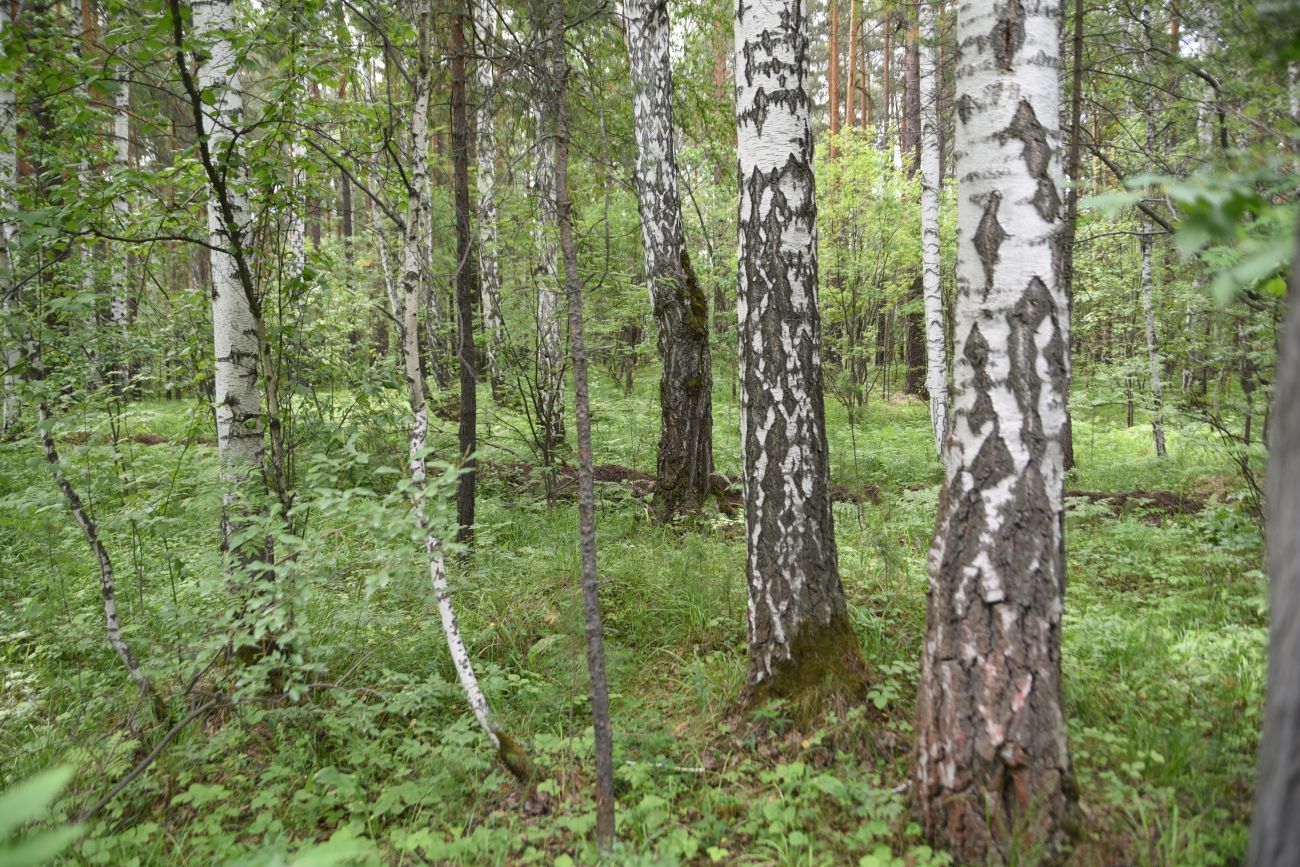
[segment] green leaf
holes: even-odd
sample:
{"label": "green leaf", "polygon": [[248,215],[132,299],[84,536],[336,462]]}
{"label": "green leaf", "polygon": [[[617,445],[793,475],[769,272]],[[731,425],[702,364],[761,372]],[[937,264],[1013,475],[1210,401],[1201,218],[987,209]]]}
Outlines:
{"label": "green leaf", "polygon": [[82,831],[80,824],[44,832],[36,832],[14,845],[0,848],[0,865],[7,867],[34,867],[48,862],[54,858],[76,839]]}
{"label": "green leaf", "polygon": [[65,765],[47,770],[15,786],[0,798],[0,839],[8,836],[24,823],[38,817],[52,804],[55,798],[71,779],[75,772],[74,767]]}

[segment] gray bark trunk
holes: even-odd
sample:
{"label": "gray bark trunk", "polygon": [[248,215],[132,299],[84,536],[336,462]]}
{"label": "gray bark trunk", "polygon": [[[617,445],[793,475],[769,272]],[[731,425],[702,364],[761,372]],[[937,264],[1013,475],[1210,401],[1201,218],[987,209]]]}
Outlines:
{"label": "gray bark trunk", "polygon": [[1063,848],[1074,799],[1061,686],[1061,619],[1065,581],[1062,441],[1067,385],[1068,312],[1060,281],[1058,240],[1062,232],[1060,137],[1060,4],[1049,0],[1011,0],[994,4],[962,4],[958,10],[956,177],[958,181],[958,285],[955,309],[953,399],[950,433],[944,448],[945,480],[929,561],[930,589],[916,725],[915,791],[921,822],[932,839],[962,862],[1006,859],[1014,846],[1035,846],[1049,859]]}
{"label": "gray bark trunk", "polygon": [[1268,471],[1268,553],[1271,613],[1268,677],[1253,819],[1247,861],[1248,867],[1287,867],[1300,863],[1300,747],[1300,302],[1300,243],[1291,276],[1289,310],[1281,341],[1274,398],[1273,432]]}
{"label": "gray bark trunk", "polygon": [[806,11],[801,0],[752,5],[739,0],[735,10],[736,106],[738,140],[739,220],[738,321],[740,350],[741,418],[747,536],[749,687],[751,701],[785,695],[819,704],[818,689],[857,690],[865,675],[860,646],[850,627],[838,567],[831,506],[821,364],[815,193]]}
{"label": "gray bark trunk", "polygon": [[[11,220],[0,221],[0,316],[3,320],[3,355],[2,394],[0,398],[0,435],[7,434],[17,425],[20,409],[19,390],[20,380],[18,372],[22,357],[22,333],[19,323],[19,293],[13,277],[17,242],[17,224]],[[14,208],[14,192],[17,164],[16,156],[17,138],[14,83],[10,74],[0,75],[0,211],[11,212]],[[0,39],[8,38],[6,32],[12,26],[9,4],[0,3]]]}
{"label": "gray bark trunk", "polygon": [[482,51],[475,70],[480,99],[476,115],[476,180],[478,196],[478,255],[482,313],[487,340],[485,356],[494,398],[501,400],[504,380],[502,353],[505,349],[505,332],[501,304],[501,279],[499,266],[498,225],[496,193],[496,145],[492,99],[494,94],[493,65],[487,57],[495,34],[495,8],[485,0],[476,0],[474,26]]}
{"label": "gray bark trunk", "polygon": [[675,149],[672,105],[673,93],[667,4],[658,0],[624,0],[624,10],[631,75],[634,90],[633,113],[637,151],[636,180],[644,252],[651,304],[658,329],[658,351],[662,364],[660,384],[661,425],[654,506],[657,519],[666,522],[678,514],[696,510],[708,496],[712,468],[711,363],[709,346],[708,303],[687,255]]}
{"label": "gray bark trunk", "polygon": [[535,130],[532,183],[537,200],[538,218],[534,226],[534,243],[538,254],[534,274],[537,294],[536,298],[538,423],[544,456],[549,460],[565,439],[564,416],[564,364],[561,325],[556,218],[554,191],[554,136],[547,128],[541,108],[537,107],[534,112]]}

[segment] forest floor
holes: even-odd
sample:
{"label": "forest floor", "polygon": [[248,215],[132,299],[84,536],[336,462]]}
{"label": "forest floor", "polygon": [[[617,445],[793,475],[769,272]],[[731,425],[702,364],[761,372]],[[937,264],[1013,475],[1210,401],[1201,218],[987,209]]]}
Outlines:
{"label": "forest floor", "polygon": [[[91,824],[67,860],[87,864],[323,863],[354,850],[362,863],[568,864],[593,862],[589,724],[582,639],[575,508],[561,473],[556,505],[547,505],[520,413],[495,409],[483,390],[483,460],[475,550],[451,564],[460,622],[498,718],[528,748],[546,778],[533,793],[519,792],[470,718],[445,651],[435,607],[394,485],[403,460],[403,410],[396,391],[302,402],[297,426],[300,527],[278,542],[294,611],[295,687],[292,701],[257,694],[196,719]],[[924,624],[926,561],[941,478],[922,402],[873,399],[851,427],[842,405],[828,400],[840,565],[855,625],[875,680],[864,705],[814,731],[795,731],[777,705],[759,711],[757,724],[735,713],[745,673],[744,542],[741,513],[724,505],[685,527],[655,527],[644,508],[658,432],[654,372],[644,370],[631,396],[602,373],[593,382],[598,494],[598,544],[615,728],[621,864],[947,864],[923,845],[908,808],[911,723]],[[1207,865],[1239,863],[1245,846],[1267,638],[1261,537],[1242,481],[1213,431],[1173,424],[1168,459],[1153,458],[1149,425],[1133,426],[1074,395],[1077,469],[1069,479],[1064,677],[1071,746],[1082,801],[1074,865]],[[0,789],[54,764],[73,764],[78,775],[55,806],[55,818],[74,819],[135,765],[166,730],[139,701],[104,636],[94,563],[57,493],[34,439],[0,445],[0,744]],[[216,552],[219,500],[209,414],[200,404],[147,402],[106,413],[68,413],[57,422],[63,457],[115,555],[124,632],[178,717],[186,712],[183,689],[214,692],[237,678],[220,664],[191,680],[218,641],[216,613],[231,604]],[[738,415],[730,380],[719,374],[715,400],[716,463],[728,481],[740,477]],[[435,454],[454,455],[455,422],[435,419]],[[1034,852],[1017,852],[1011,863],[1035,864]]]}

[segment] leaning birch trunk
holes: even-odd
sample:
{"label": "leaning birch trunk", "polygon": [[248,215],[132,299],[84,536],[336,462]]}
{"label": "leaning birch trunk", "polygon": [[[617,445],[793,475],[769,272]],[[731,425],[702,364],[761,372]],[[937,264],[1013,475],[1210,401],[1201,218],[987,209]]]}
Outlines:
{"label": "leaning birch trunk", "polygon": [[485,351],[490,384],[494,398],[500,402],[504,380],[502,352],[505,344],[504,322],[501,310],[501,283],[499,256],[496,178],[496,142],[491,99],[495,91],[493,66],[487,55],[495,35],[495,8],[486,0],[475,0],[474,28],[481,47],[480,58],[476,65],[476,76],[479,92],[479,103],[476,115],[476,180],[478,196],[478,250],[482,316],[487,337]]}
{"label": "leaning birch trunk", "polygon": [[1163,391],[1161,379],[1161,362],[1158,348],[1153,300],[1152,251],[1153,243],[1150,226],[1145,220],[1140,241],[1141,255],[1141,267],[1140,274],[1142,299],[1145,321],[1145,332],[1149,363],[1150,388],[1153,402],[1152,430],[1156,457],[1165,457],[1166,448],[1163,413]]}
{"label": "leaning birch trunk", "polygon": [[817,715],[826,700],[857,699],[867,676],[859,642],[851,628],[839,574],[831,505],[820,349],[815,188],[806,12],[800,0],[738,0],[735,10],[736,106],[740,195],[738,293],[742,441],[747,537],[749,700],[756,703],[771,697],[791,698],[804,722]]}
{"label": "leaning birch trunk", "polygon": [[[239,68],[230,37],[236,24],[233,0],[192,0],[194,39],[205,49],[197,70],[198,88],[206,95],[201,134],[207,136],[207,148],[225,184],[221,192],[210,178],[207,217],[210,249],[213,336],[215,353],[214,394],[217,439],[223,495],[222,538],[226,547],[257,508],[248,502],[255,480],[261,476],[264,448],[258,336],[259,329],[248,288],[242,285],[234,245],[247,234],[249,214],[244,185],[240,132],[243,110]],[[235,225],[228,225],[226,210]]]}
{"label": "leaning birch trunk", "polygon": [[1289,311],[1281,340],[1274,403],[1273,431],[1268,470],[1268,557],[1270,584],[1270,638],[1266,695],[1253,820],[1246,863],[1251,867],[1289,867],[1300,861],[1300,759],[1300,299],[1300,243],[1291,275]]}
{"label": "leaning birch trunk", "polygon": [[947,388],[947,353],[940,270],[939,197],[942,182],[939,159],[939,119],[937,111],[937,57],[936,11],[934,3],[924,2],[920,10],[921,43],[920,50],[921,152],[920,165],[922,178],[921,205],[924,314],[925,318],[927,366],[926,381],[936,453],[942,456],[943,441],[947,432],[948,395]]}
{"label": "leaning birch trunk", "polygon": [[1073,805],[1073,787],[1061,685],[1061,622],[1065,580],[1062,441],[1067,385],[1068,310],[1060,282],[1058,241],[1063,228],[1059,66],[1061,6],[1053,0],[1015,0],[991,5],[964,0],[958,8],[956,175],[958,179],[958,236],[952,416],[944,449],[945,481],[929,560],[930,588],[916,722],[915,794],[922,825],[930,837],[964,864],[1006,860],[1014,847],[1030,847],[1048,859],[1062,850]]}
{"label": "leaning birch trunk", "polygon": [[547,131],[542,111],[539,106],[533,113],[535,128],[535,146],[532,184],[537,198],[538,218],[534,226],[534,242],[538,257],[535,269],[538,387],[538,425],[548,459],[565,440],[563,391],[564,353],[561,337],[561,297],[559,292],[557,231],[554,195],[554,137]]}
{"label": "leaning birch trunk", "polygon": [[441,541],[427,516],[425,496],[427,469],[425,454],[429,421],[424,382],[419,359],[419,318],[423,268],[421,242],[425,209],[419,191],[425,188],[428,171],[428,121],[432,76],[429,54],[429,0],[421,0],[418,9],[420,41],[419,63],[415,80],[415,99],[411,125],[411,193],[408,201],[401,277],[403,304],[399,333],[412,418],[409,439],[409,470],[412,486],[412,510],[422,535],[431,582],[450,656],[472,711],[506,767],[518,778],[525,781],[531,774],[531,762],[516,741],[498,728],[479,684],[460,631],[451,599]]}
{"label": "leaning birch trunk", "polygon": [[79,495],[66,476],[56,447],[48,408],[43,404],[39,407],[40,435],[46,460],[59,490],[69,510],[82,532],[96,559],[100,580],[101,597],[107,636],[111,646],[146,699],[154,697],[155,693],[148,678],[143,672],[134,654],[122,634],[117,611],[115,577],[112,561],[99,536],[97,527],[87,511]]}
{"label": "leaning birch trunk", "polygon": [[[13,278],[17,240],[17,224],[12,220],[0,220],[0,301],[3,307],[0,316],[3,320],[3,393],[0,397],[0,435],[8,434],[17,424],[20,410],[19,390],[20,382],[19,370],[22,359],[22,332],[18,324],[19,310],[19,290]],[[0,214],[8,214],[14,211],[17,161],[16,102],[12,77],[14,72],[0,73]],[[10,3],[0,3],[0,44],[7,43],[11,36]]]}
{"label": "leaning birch trunk", "polygon": [[634,133],[637,145],[636,180],[646,271],[652,308],[658,329],[658,352],[663,365],[660,384],[661,425],[654,504],[657,519],[666,522],[678,514],[696,511],[708,496],[712,467],[712,383],[707,299],[689,262],[681,208],[673,122],[673,93],[667,4],[658,0],[627,0],[623,3],[633,94]]}

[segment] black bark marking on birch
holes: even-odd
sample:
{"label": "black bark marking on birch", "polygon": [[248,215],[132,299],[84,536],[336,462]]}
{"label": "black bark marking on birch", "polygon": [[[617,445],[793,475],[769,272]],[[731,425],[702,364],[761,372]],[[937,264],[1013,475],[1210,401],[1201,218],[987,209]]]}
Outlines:
{"label": "black bark marking on birch", "polygon": [[957,101],[956,109],[963,124],[967,123],[975,109],[974,99],[968,94],[963,94]]}
{"label": "black bark marking on birch", "polygon": [[999,12],[998,18],[990,37],[995,57],[1000,68],[1005,72],[1011,71],[1015,55],[1022,46],[1025,40],[1024,17],[1024,10],[1019,0],[1009,0]]}
{"label": "black bark marking on birch", "polygon": [[1041,217],[1048,222],[1056,221],[1061,211],[1061,201],[1055,185],[1049,174],[1049,166],[1053,152],[1048,140],[1047,133],[1037,118],[1033,108],[1027,100],[1021,100],[1011,124],[997,136],[1001,144],[1013,138],[1020,139],[1024,145],[1023,156],[1029,174],[1036,180],[1037,188],[1032,202]]}
{"label": "black bark marking on birch", "polygon": [[998,221],[998,212],[1002,196],[999,191],[989,193],[985,202],[984,211],[973,238],[974,245],[982,263],[985,274],[985,285],[983,290],[984,298],[992,288],[996,266],[999,259],[999,248],[1008,235]]}

